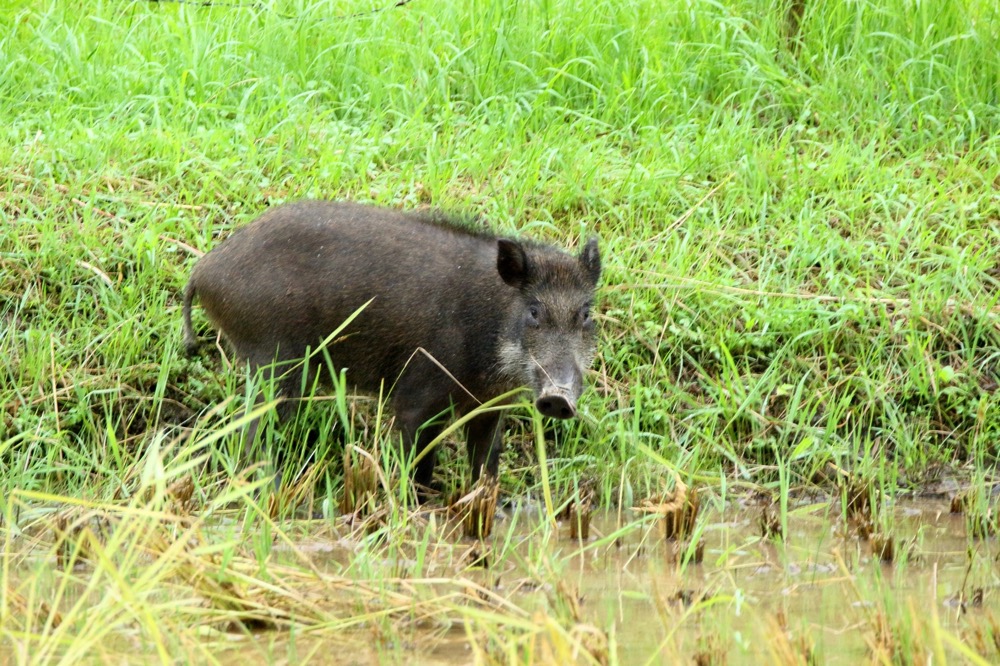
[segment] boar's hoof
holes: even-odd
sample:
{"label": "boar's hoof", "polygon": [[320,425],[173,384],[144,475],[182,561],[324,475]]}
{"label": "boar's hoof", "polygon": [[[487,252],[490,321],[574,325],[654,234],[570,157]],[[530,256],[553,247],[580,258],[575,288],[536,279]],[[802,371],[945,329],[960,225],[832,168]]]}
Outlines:
{"label": "boar's hoof", "polygon": [[547,395],[539,398],[536,402],[536,407],[542,415],[554,418],[565,419],[573,418],[576,413],[574,405],[566,397],[559,395]]}

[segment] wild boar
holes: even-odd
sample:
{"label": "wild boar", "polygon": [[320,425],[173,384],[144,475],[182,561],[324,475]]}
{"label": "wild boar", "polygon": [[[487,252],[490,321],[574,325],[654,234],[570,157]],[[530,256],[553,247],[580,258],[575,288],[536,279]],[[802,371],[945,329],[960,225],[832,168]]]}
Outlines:
{"label": "wild boar", "polygon": [[[288,417],[301,393],[304,373],[326,373],[326,359],[320,354],[296,368],[287,362],[301,359],[362,306],[369,303],[326,350],[335,370],[345,369],[348,382],[359,391],[373,393],[392,386],[391,401],[407,450],[420,452],[441,432],[450,414],[461,414],[515,387],[531,387],[539,413],[559,419],[574,418],[585,372],[595,353],[594,293],[602,270],[597,239],[588,240],[576,257],[544,244],[501,237],[426,213],[409,213],[352,203],[307,201],[277,206],[234,234],[198,261],[183,296],[184,339],[189,351],[198,347],[191,323],[191,302],[197,294],[209,318],[253,370],[277,362],[280,396],[279,417]],[[478,415],[466,424],[467,449],[474,482],[483,472],[496,477],[504,427],[499,411]],[[431,450],[415,466],[417,487],[430,487],[435,461]],[[256,422],[247,431],[248,440],[254,440]]]}

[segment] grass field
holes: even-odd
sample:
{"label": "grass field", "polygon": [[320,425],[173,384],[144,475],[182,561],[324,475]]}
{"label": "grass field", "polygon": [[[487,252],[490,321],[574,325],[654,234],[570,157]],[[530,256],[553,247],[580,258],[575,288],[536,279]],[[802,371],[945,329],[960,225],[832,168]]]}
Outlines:
{"label": "grass field", "polygon": [[[1000,646],[970,639],[967,625],[988,621],[995,581],[990,494],[1000,436],[1000,12],[994,2],[617,0],[440,1],[272,0],[215,3],[11,0],[0,9],[0,497],[3,549],[0,649],[6,663],[265,659],[337,663],[324,641],[336,640],[361,663],[548,663],[735,662],[806,663],[789,640],[756,643],[716,619],[756,607],[734,593],[671,610],[648,600],[655,639],[646,653],[622,657],[621,614],[579,608],[562,578],[579,548],[559,543],[550,515],[587,486],[620,523],[583,550],[591,554],[651,528],[650,520],[623,520],[626,509],[682,480],[719,512],[748,496],[771,498],[784,525],[805,493],[819,493],[843,523],[857,486],[888,507],[907,493],[970,488],[987,527],[968,530],[969,567],[987,592],[974,621],[946,626],[902,603],[884,608],[898,639],[889,657],[870,641],[867,657],[879,663],[912,663],[921,655],[990,662]],[[543,424],[524,407],[513,409],[500,487],[512,507],[488,541],[492,571],[519,570],[545,590],[537,601],[517,601],[469,561],[470,544],[446,526],[445,510],[415,513],[389,412],[339,391],[318,394],[293,425],[269,431],[258,452],[239,451],[239,424],[256,384],[213,345],[199,310],[203,352],[187,359],[180,340],[180,292],[198,255],[273,204],[308,197],[357,200],[408,209],[424,205],[481,217],[497,230],[575,247],[588,235],[600,236],[605,269],[598,308],[601,343],[576,422]],[[366,523],[351,522],[340,513],[345,445],[371,451],[381,464],[380,491]],[[278,445],[294,453],[292,469],[306,474],[273,496],[267,456]],[[444,444],[439,474],[446,490],[460,488],[466,458],[458,437]],[[318,567],[310,547],[336,543],[351,556]],[[697,565],[684,561],[676,566],[681,581]],[[676,626],[696,629],[680,641]]]}

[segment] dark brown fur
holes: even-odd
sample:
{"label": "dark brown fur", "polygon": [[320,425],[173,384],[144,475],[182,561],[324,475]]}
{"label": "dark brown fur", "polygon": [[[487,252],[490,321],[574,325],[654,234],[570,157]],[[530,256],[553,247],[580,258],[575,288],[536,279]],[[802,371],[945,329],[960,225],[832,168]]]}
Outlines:
{"label": "dark brown fur", "polygon": [[[592,239],[577,258],[547,246],[503,239],[426,216],[349,203],[309,201],[276,207],[230,237],[198,262],[184,295],[185,342],[190,350],[197,346],[190,320],[191,301],[198,295],[209,318],[253,368],[300,359],[371,299],[370,303],[327,350],[336,368],[347,368],[348,382],[364,392],[378,393],[382,384],[392,388],[393,406],[408,447],[422,450],[444,427],[439,415],[453,407],[458,414],[513,388],[527,384],[535,391],[539,411],[560,418],[571,418],[594,347],[594,327],[588,313],[600,271],[599,251]],[[496,412],[475,417],[467,426],[468,450],[475,480],[483,469],[496,476],[503,423]],[[279,389],[284,398],[299,398],[302,379],[300,368],[282,375]],[[418,464],[416,482],[429,485],[435,461],[431,451]],[[295,404],[286,399],[279,412],[285,417]],[[256,423],[247,432],[251,441],[256,431]],[[449,372],[442,371],[421,349]]]}

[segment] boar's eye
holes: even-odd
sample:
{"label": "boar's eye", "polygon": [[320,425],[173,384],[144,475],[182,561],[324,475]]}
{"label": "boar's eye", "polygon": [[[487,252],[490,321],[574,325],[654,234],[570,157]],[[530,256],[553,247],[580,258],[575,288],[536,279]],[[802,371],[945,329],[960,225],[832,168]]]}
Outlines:
{"label": "boar's eye", "polygon": [[589,327],[593,326],[593,320],[591,314],[591,306],[587,305],[582,308],[579,312],[579,320],[584,327]]}
{"label": "boar's eye", "polygon": [[528,320],[529,324],[534,325],[538,325],[540,316],[540,305],[536,303],[533,303],[528,306]]}

